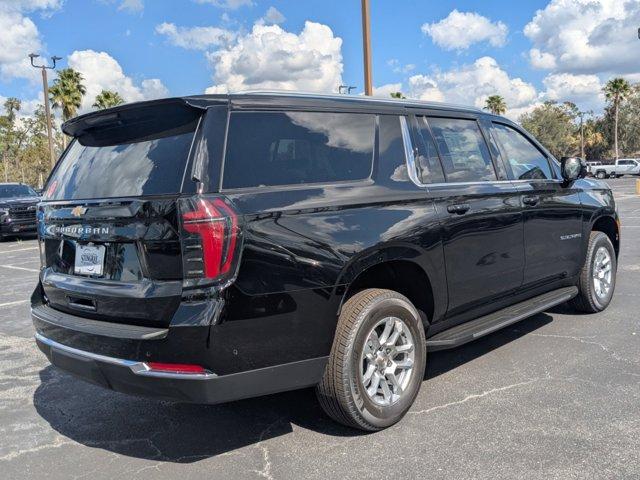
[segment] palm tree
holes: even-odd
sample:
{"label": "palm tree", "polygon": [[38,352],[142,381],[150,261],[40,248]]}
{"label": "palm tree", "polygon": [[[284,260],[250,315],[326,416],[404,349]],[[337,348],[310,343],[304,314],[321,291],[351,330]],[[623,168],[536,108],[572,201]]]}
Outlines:
{"label": "palm tree", "polygon": [[9,124],[13,125],[16,116],[16,112],[18,112],[21,108],[21,101],[14,97],[10,97],[5,101],[4,106],[6,113],[6,117]]}
{"label": "palm tree", "polygon": [[391,98],[398,99],[406,99],[406,98],[402,92],[391,92],[390,94]]}
{"label": "palm tree", "polygon": [[607,100],[611,103],[614,109],[614,149],[615,158],[617,161],[619,157],[618,142],[618,128],[619,108],[621,103],[631,93],[631,87],[628,81],[623,78],[618,77],[609,80],[603,89]]}
{"label": "palm tree", "polygon": [[82,82],[83,80],[81,73],[71,68],[66,68],[57,72],[58,77],[54,80],[53,84],[49,89],[50,97],[53,108],[60,108],[62,111],[62,120],[66,121],[75,116],[82,103],[82,98],[86,92],[86,89]]}
{"label": "palm tree", "polygon": [[100,94],[95,97],[95,101],[92,106],[98,109],[104,109],[117,106],[125,102],[124,100],[118,92],[103,89]]}
{"label": "palm tree", "polygon": [[499,95],[490,95],[486,100],[484,109],[489,110],[493,114],[497,115],[501,115],[505,113],[507,109],[506,103],[503,97]]}

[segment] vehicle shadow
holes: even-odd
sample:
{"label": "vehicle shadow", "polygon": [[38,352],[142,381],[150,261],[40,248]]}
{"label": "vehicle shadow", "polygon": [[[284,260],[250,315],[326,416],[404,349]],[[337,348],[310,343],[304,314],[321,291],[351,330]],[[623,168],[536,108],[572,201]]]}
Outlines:
{"label": "vehicle shadow", "polygon": [[[213,406],[172,403],[129,396],[100,388],[79,380],[49,365],[39,372],[41,381],[34,394],[34,404],[38,414],[62,435],[84,445],[131,457],[178,463],[190,463],[229,452],[290,433],[295,426],[334,436],[356,436],[364,433],[338,425],[324,415],[316,400],[313,388]],[[456,349],[430,354],[425,379],[434,378],[519,338],[545,325],[553,320],[548,314],[540,314],[501,331]]]}

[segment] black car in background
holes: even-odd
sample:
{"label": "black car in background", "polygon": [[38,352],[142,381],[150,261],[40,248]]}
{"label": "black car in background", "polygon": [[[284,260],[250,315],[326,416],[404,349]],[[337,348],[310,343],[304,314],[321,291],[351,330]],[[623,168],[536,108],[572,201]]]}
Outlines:
{"label": "black car in background", "polygon": [[40,198],[33,188],[25,184],[19,183],[0,183],[0,241],[7,237],[29,234],[35,234],[37,225],[37,205],[40,200]]}
{"label": "black car in background", "polygon": [[423,381],[428,351],[456,347],[566,301],[585,313],[605,310],[613,296],[621,232],[612,193],[606,184],[586,177],[584,161],[573,157],[557,160],[521,127],[507,119],[475,109],[444,104],[351,97],[274,93],[248,93],[168,99],[125,105],[77,117],[63,124],[63,131],[74,138],[48,182],[40,209],[39,239],[42,267],[31,305],[37,344],[54,365],[96,384],[122,392],[188,402],[216,403],[315,385],[324,411],[338,422],[365,430],[377,430],[396,423],[409,409]]}

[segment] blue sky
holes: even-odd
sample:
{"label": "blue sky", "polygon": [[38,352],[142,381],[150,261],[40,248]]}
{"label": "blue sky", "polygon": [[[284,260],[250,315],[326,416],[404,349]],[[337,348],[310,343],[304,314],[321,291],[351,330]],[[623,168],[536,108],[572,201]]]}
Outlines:
{"label": "blue sky", "polygon": [[[87,79],[90,95],[104,88],[120,89],[127,100],[248,88],[290,88],[325,91],[335,90],[340,82],[363,88],[360,1],[304,0],[0,0],[0,43],[11,47],[0,55],[0,97],[16,96],[24,100],[26,110],[37,102],[40,89],[37,76],[23,62],[32,48],[43,54],[63,56],[62,66],[78,68]],[[480,105],[489,93],[503,94],[514,117],[545,100],[573,100],[583,108],[601,109],[604,104],[599,88],[612,75],[625,75],[631,80],[640,80],[640,44],[634,32],[640,22],[640,0],[531,0],[525,1],[371,0],[371,18],[374,83],[380,96],[398,88],[412,97]],[[83,109],[89,109],[93,99],[87,99]]]}

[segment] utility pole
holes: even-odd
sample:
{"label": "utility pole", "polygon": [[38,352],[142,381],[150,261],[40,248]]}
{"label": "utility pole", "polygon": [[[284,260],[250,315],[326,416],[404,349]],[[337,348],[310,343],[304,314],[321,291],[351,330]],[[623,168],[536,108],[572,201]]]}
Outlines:
{"label": "utility pole", "polygon": [[361,0],[362,8],[362,19],[363,41],[364,69],[364,75],[365,95],[369,96],[373,95],[372,88],[371,53],[370,32],[370,4],[369,0]]}
{"label": "utility pole", "polygon": [[56,62],[62,58],[57,56],[52,56],[53,65],[49,66],[45,64],[41,65],[35,65],[34,60],[40,55],[31,53],[29,55],[32,67],[41,69],[43,85],[44,100],[46,120],[47,124],[48,142],[49,147],[51,168],[54,168],[56,161],[53,142],[52,126],[49,102],[49,98],[47,74],[46,69],[56,69]]}
{"label": "utility pole", "polygon": [[585,160],[585,152],[584,148],[585,144],[584,139],[584,115],[592,115],[594,111],[579,111],[578,114],[580,117],[580,128],[581,150],[581,158]]}

